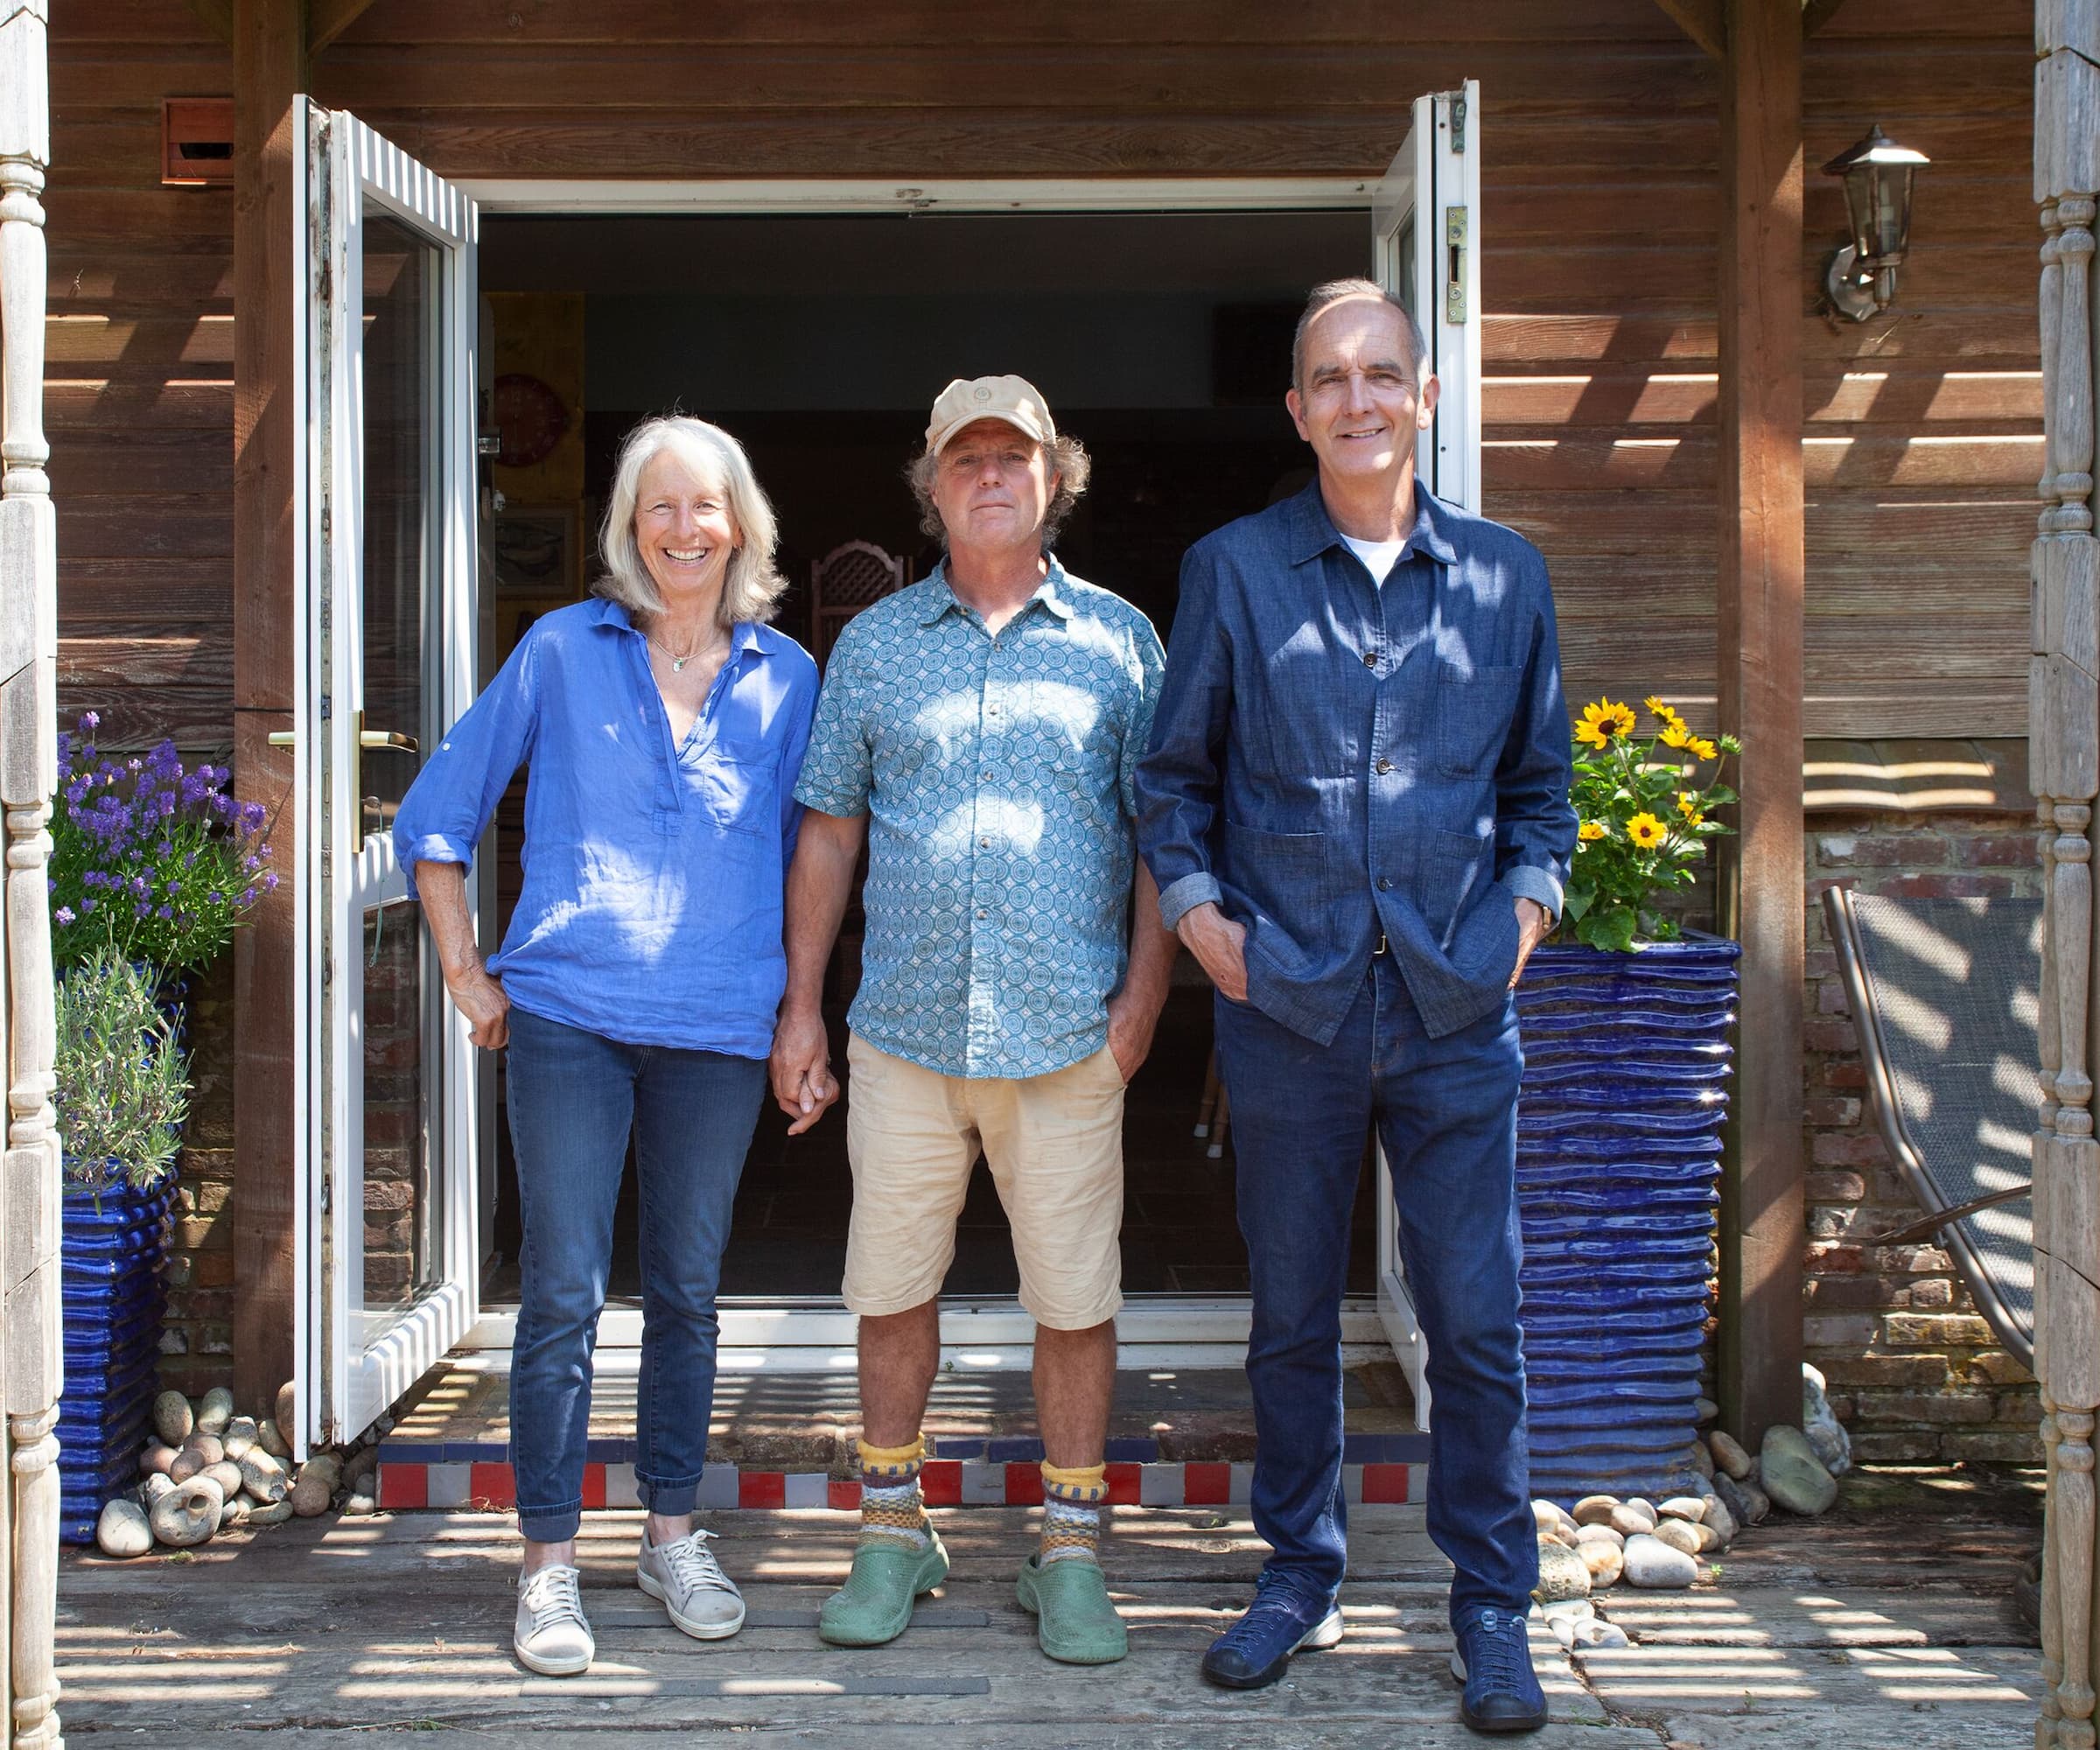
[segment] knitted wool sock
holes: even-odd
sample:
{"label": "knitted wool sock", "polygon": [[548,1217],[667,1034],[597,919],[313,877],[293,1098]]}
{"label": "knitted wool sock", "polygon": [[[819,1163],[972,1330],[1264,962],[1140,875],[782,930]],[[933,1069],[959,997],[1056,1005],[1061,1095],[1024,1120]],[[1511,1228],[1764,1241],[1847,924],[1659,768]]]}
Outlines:
{"label": "knitted wool sock", "polygon": [[862,1481],[862,1535],[894,1537],[921,1551],[930,1545],[930,1527],[925,1513],[919,1478],[925,1452],[923,1435],[904,1447],[881,1448],[857,1440]]}
{"label": "knitted wool sock", "polygon": [[1080,1468],[1061,1468],[1044,1460],[1040,1466],[1046,1507],[1039,1561],[1042,1567],[1058,1560],[1080,1558],[1098,1562],[1101,1504],[1106,1498],[1105,1464]]}

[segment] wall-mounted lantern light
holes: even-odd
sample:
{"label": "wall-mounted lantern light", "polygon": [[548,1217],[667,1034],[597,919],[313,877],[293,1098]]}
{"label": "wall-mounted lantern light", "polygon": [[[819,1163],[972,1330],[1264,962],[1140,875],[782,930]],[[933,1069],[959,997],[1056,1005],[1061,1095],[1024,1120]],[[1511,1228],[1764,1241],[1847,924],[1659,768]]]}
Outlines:
{"label": "wall-mounted lantern light", "polygon": [[1917,168],[1930,162],[1923,154],[1890,141],[1877,123],[1866,137],[1823,167],[1825,173],[1844,178],[1852,240],[1834,252],[1826,269],[1825,290],[1831,309],[1854,322],[1864,322],[1894,301],[1897,269],[1905,259],[1911,222],[1914,178]]}

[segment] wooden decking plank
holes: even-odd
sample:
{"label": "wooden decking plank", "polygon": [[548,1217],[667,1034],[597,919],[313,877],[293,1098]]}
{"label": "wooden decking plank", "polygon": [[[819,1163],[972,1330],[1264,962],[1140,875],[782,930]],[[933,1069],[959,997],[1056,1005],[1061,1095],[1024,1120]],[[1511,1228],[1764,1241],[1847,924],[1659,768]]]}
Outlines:
{"label": "wooden decking plank", "polygon": [[[969,1726],[970,1750],[1186,1750],[1190,1741],[1181,1726],[1057,1720],[1051,1722],[1008,1721]],[[1389,1750],[1396,1741],[1390,1718],[1354,1721],[1325,1718],[1315,1722],[1267,1721],[1245,1726],[1206,1723],[1200,1737],[1204,1750]],[[1655,1729],[1557,1723],[1523,1741],[1529,1750],[1657,1750],[1661,1741]],[[545,1735],[578,1739],[591,1750],[665,1750],[666,1733],[564,1712],[544,1726]],[[415,1750],[509,1750],[526,1740],[511,1722],[485,1730],[431,1723],[415,1731]],[[826,1724],[739,1727],[736,1741],[762,1750],[838,1750],[842,1728]],[[374,1735],[368,1729],[278,1726],[271,1730],[270,1750],[373,1750]],[[850,1728],[854,1750],[928,1750],[925,1727],[855,1721]],[[1405,1722],[1407,1750],[1478,1750],[1480,1739],[1454,1721]],[[256,1732],[236,1728],[186,1743],[184,1750],[206,1743],[214,1750],[254,1750]]]}
{"label": "wooden decking plank", "polygon": [[[246,1581],[338,1574],[354,1567],[375,1573],[425,1573],[446,1566],[514,1568],[520,1547],[514,1525],[505,1515],[404,1513],[358,1520],[300,1522],[215,1540],[179,1567],[189,1574],[235,1569]],[[1242,1508],[1111,1509],[1105,1515],[1104,1559],[1112,1574],[1130,1581],[1236,1577],[1250,1585],[1266,1552]],[[717,1552],[738,1580],[770,1578],[841,1581],[850,1561],[858,1524],[853,1516],[818,1508],[703,1514],[699,1522],[721,1535]],[[1360,1578],[1432,1578],[1450,1570],[1428,1538],[1419,1507],[1361,1508],[1351,1530],[1352,1574]],[[1011,1572],[1031,1550],[1040,1515],[1036,1509],[970,1508],[934,1515],[959,1572]],[[578,1552],[586,1583],[631,1570],[643,1516],[638,1510],[586,1514]],[[74,1558],[66,1576],[109,1572],[120,1564]],[[125,1569],[168,1565],[152,1558]]]}
{"label": "wooden decking plank", "polygon": [[[60,1640],[66,1731],[82,1743],[143,1731],[168,1744],[246,1746],[270,1730],[274,1750],[351,1750],[348,1733],[410,1730],[436,1750],[580,1740],[577,1750],[654,1749],[672,1732],[732,1732],[769,1747],[854,1742],[883,1750],[959,1732],[986,1750],[1292,1750],[1405,1743],[1445,1750],[1467,1743],[1448,1676],[1447,1569],[1427,1543],[1419,1507],[1364,1508],[1352,1531],[1357,1568],[1341,1595],[1349,1632],[1336,1650],[1298,1661],[1282,1684],[1254,1694],[1218,1691],[1199,1677],[1200,1650],[1243,1605],[1264,1551],[1240,1508],[1119,1511],[1105,1545],[1111,1586],[1131,1628],[1131,1656],[1117,1666],[1076,1671],[1046,1660],[1012,1587],[1038,1520],[1027,1508],[969,1509],[941,1515],[957,1571],[891,1647],[844,1651],[816,1640],[816,1613],[850,1559],[853,1517],[811,1509],[716,1515],[724,1562],[747,1593],[748,1627],[731,1642],[702,1644],[676,1633],[631,1586],[639,1513],[593,1513],[584,1525],[585,1606],[599,1633],[598,1662],[583,1684],[532,1677],[508,1649],[517,1535],[500,1516],[423,1514],[298,1524],[217,1541],[189,1562],[69,1560],[61,1579]],[[1723,1561],[1723,1582],[1671,1595],[1614,1589],[1598,1603],[1640,1642],[1624,1653],[1567,1655],[1536,1625],[1533,1649],[1557,1716],[1540,1750],[1654,1750],[1667,1739],[1701,1750],[1886,1750],[1941,1741],[1971,1750],[2022,1750],[2031,1741],[2038,1665],[1995,1591],[2032,1536],[2026,1525],[1962,1514],[1936,1520],[1933,1536],[1836,1521],[1760,1528]]]}

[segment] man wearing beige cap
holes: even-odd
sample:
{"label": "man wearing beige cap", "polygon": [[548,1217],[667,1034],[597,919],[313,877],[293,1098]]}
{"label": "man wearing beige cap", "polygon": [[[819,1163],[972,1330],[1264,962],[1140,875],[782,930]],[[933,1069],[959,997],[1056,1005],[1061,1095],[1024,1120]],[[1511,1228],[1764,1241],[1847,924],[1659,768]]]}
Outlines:
{"label": "man wearing beige cap", "polygon": [[1123,1090],[1150,1048],[1175,943],[1160,925],[1153,882],[1134,857],[1135,767],[1145,747],[1164,654],[1146,617],[1119,598],[1066,573],[1049,546],[1087,482],[1088,459],[1029,382],[1012,375],[952,382],[937,400],[911,480],[944,558],[927,579],[853,618],[834,647],[796,795],[808,809],[787,892],[788,982],[772,1058],[773,1089],[799,1134],[838,1097],[819,1006],[821,981],[866,842],[863,977],[850,1014],[848,1149],[855,1185],[843,1295],[858,1318],[863,1530],[849,1579],[823,1608],[819,1632],[836,1645],[880,1645],[906,1628],[915,1596],[942,1583],[948,1558],[922,1507],[920,1422],[940,1358],[938,1301],[975,1158],[984,1153],[1012,1229],[1023,1305],[1037,1323],[1033,1379],[1044,1446],[1045,1528],[1017,1586],[1047,1655],[1073,1663],[1122,1658],[1127,1643],[1097,1558],[1119,1305]]}

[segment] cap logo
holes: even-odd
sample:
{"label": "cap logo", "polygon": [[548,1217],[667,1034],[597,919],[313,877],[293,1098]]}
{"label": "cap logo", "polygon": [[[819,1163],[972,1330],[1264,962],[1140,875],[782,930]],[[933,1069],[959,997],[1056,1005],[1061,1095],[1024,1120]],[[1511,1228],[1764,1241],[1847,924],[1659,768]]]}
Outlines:
{"label": "cap logo", "polygon": [[992,397],[992,388],[988,384],[980,382],[972,389],[972,398],[975,402],[981,404],[990,402]]}

